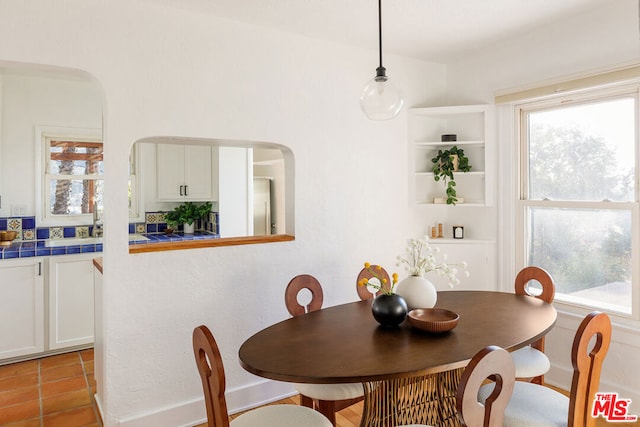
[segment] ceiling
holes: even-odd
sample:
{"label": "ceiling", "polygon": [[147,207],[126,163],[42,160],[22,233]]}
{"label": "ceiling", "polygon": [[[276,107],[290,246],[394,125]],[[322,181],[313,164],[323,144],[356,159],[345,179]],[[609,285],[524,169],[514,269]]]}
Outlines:
{"label": "ceiling", "polygon": [[[382,2],[383,14],[383,49],[385,53],[389,52],[435,62],[448,62],[465,53],[532,30],[614,2],[635,0],[386,0]],[[370,48],[377,48],[377,0],[146,0],[177,8],[212,14],[226,18],[301,34],[311,37]]]}

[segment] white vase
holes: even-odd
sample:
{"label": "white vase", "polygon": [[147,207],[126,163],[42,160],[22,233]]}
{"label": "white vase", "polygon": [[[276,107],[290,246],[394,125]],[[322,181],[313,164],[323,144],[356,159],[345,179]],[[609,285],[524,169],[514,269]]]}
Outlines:
{"label": "white vase", "polygon": [[184,223],[183,225],[183,229],[185,234],[194,234],[195,228],[195,223],[190,224]]}
{"label": "white vase", "polygon": [[433,308],[437,301],[437,292],[435,286],[426,278],[419,276],[409,276],[396,284],[395,292],[404,298],[407,304],[409,310],[420,308]]}

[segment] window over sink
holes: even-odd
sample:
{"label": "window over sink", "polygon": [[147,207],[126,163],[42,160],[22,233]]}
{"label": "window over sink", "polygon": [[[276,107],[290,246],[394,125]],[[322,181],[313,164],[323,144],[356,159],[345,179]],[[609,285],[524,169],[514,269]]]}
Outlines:
{"label": "window over sink", "polygon": [[36,146],[38,153],[40,178],[37,184],[40,203],[35,207],[41,224],[91,223],[94,215],[103,210],[104,167],[102,134],[100,129],[38,127],[36,131]]}

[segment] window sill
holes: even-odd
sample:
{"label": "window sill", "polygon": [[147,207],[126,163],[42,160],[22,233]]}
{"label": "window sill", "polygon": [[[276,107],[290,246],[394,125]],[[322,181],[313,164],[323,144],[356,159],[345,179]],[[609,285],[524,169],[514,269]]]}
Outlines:
{"label": "window sill", "polygon": [[557,298],[552,302],[557,311],[560,319],[561,316],[566,319],[576,319],[580,320],[590,312],[597,311],[606,313],[610,316],[612,323],[618,327],[622,327],[629,328],[637,334],[640,334],[640,320],[633,317],[633,315],[614,311],[607,310],[601,307],[597,307],[584,304],[577,304],[563,300],[558,300]]}
{"label": "window sill", "polygon": [[[622,317],[612,313],[606,313],[610,316],[614,332],[612,335],[612,341],[635,347],[640,347],[640,321],[626,317]],[[554,301],[553,305],[555,306],[558,314],[555,328],[571,331],[570,334],[574,334],[577,327],[583,318],[591,311],[603,311],[599,310],[579,309],[576,307]]]}

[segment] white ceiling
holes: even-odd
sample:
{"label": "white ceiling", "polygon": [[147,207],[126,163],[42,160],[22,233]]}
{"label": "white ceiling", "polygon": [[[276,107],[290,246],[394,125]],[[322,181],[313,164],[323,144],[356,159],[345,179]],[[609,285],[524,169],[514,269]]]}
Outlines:
{"label": "white ceiling", "polygon": [[[390,52],[434,62],[447,62],[465,53],[564,19],[614,2],[635,0],[384,0],[382,4],[383,12],[383,52]],[[377,48],[377,0],[146,0],[178,8],[213,14],[230,19],[297,33],[320,39],[330,40],[362,47]]]}

